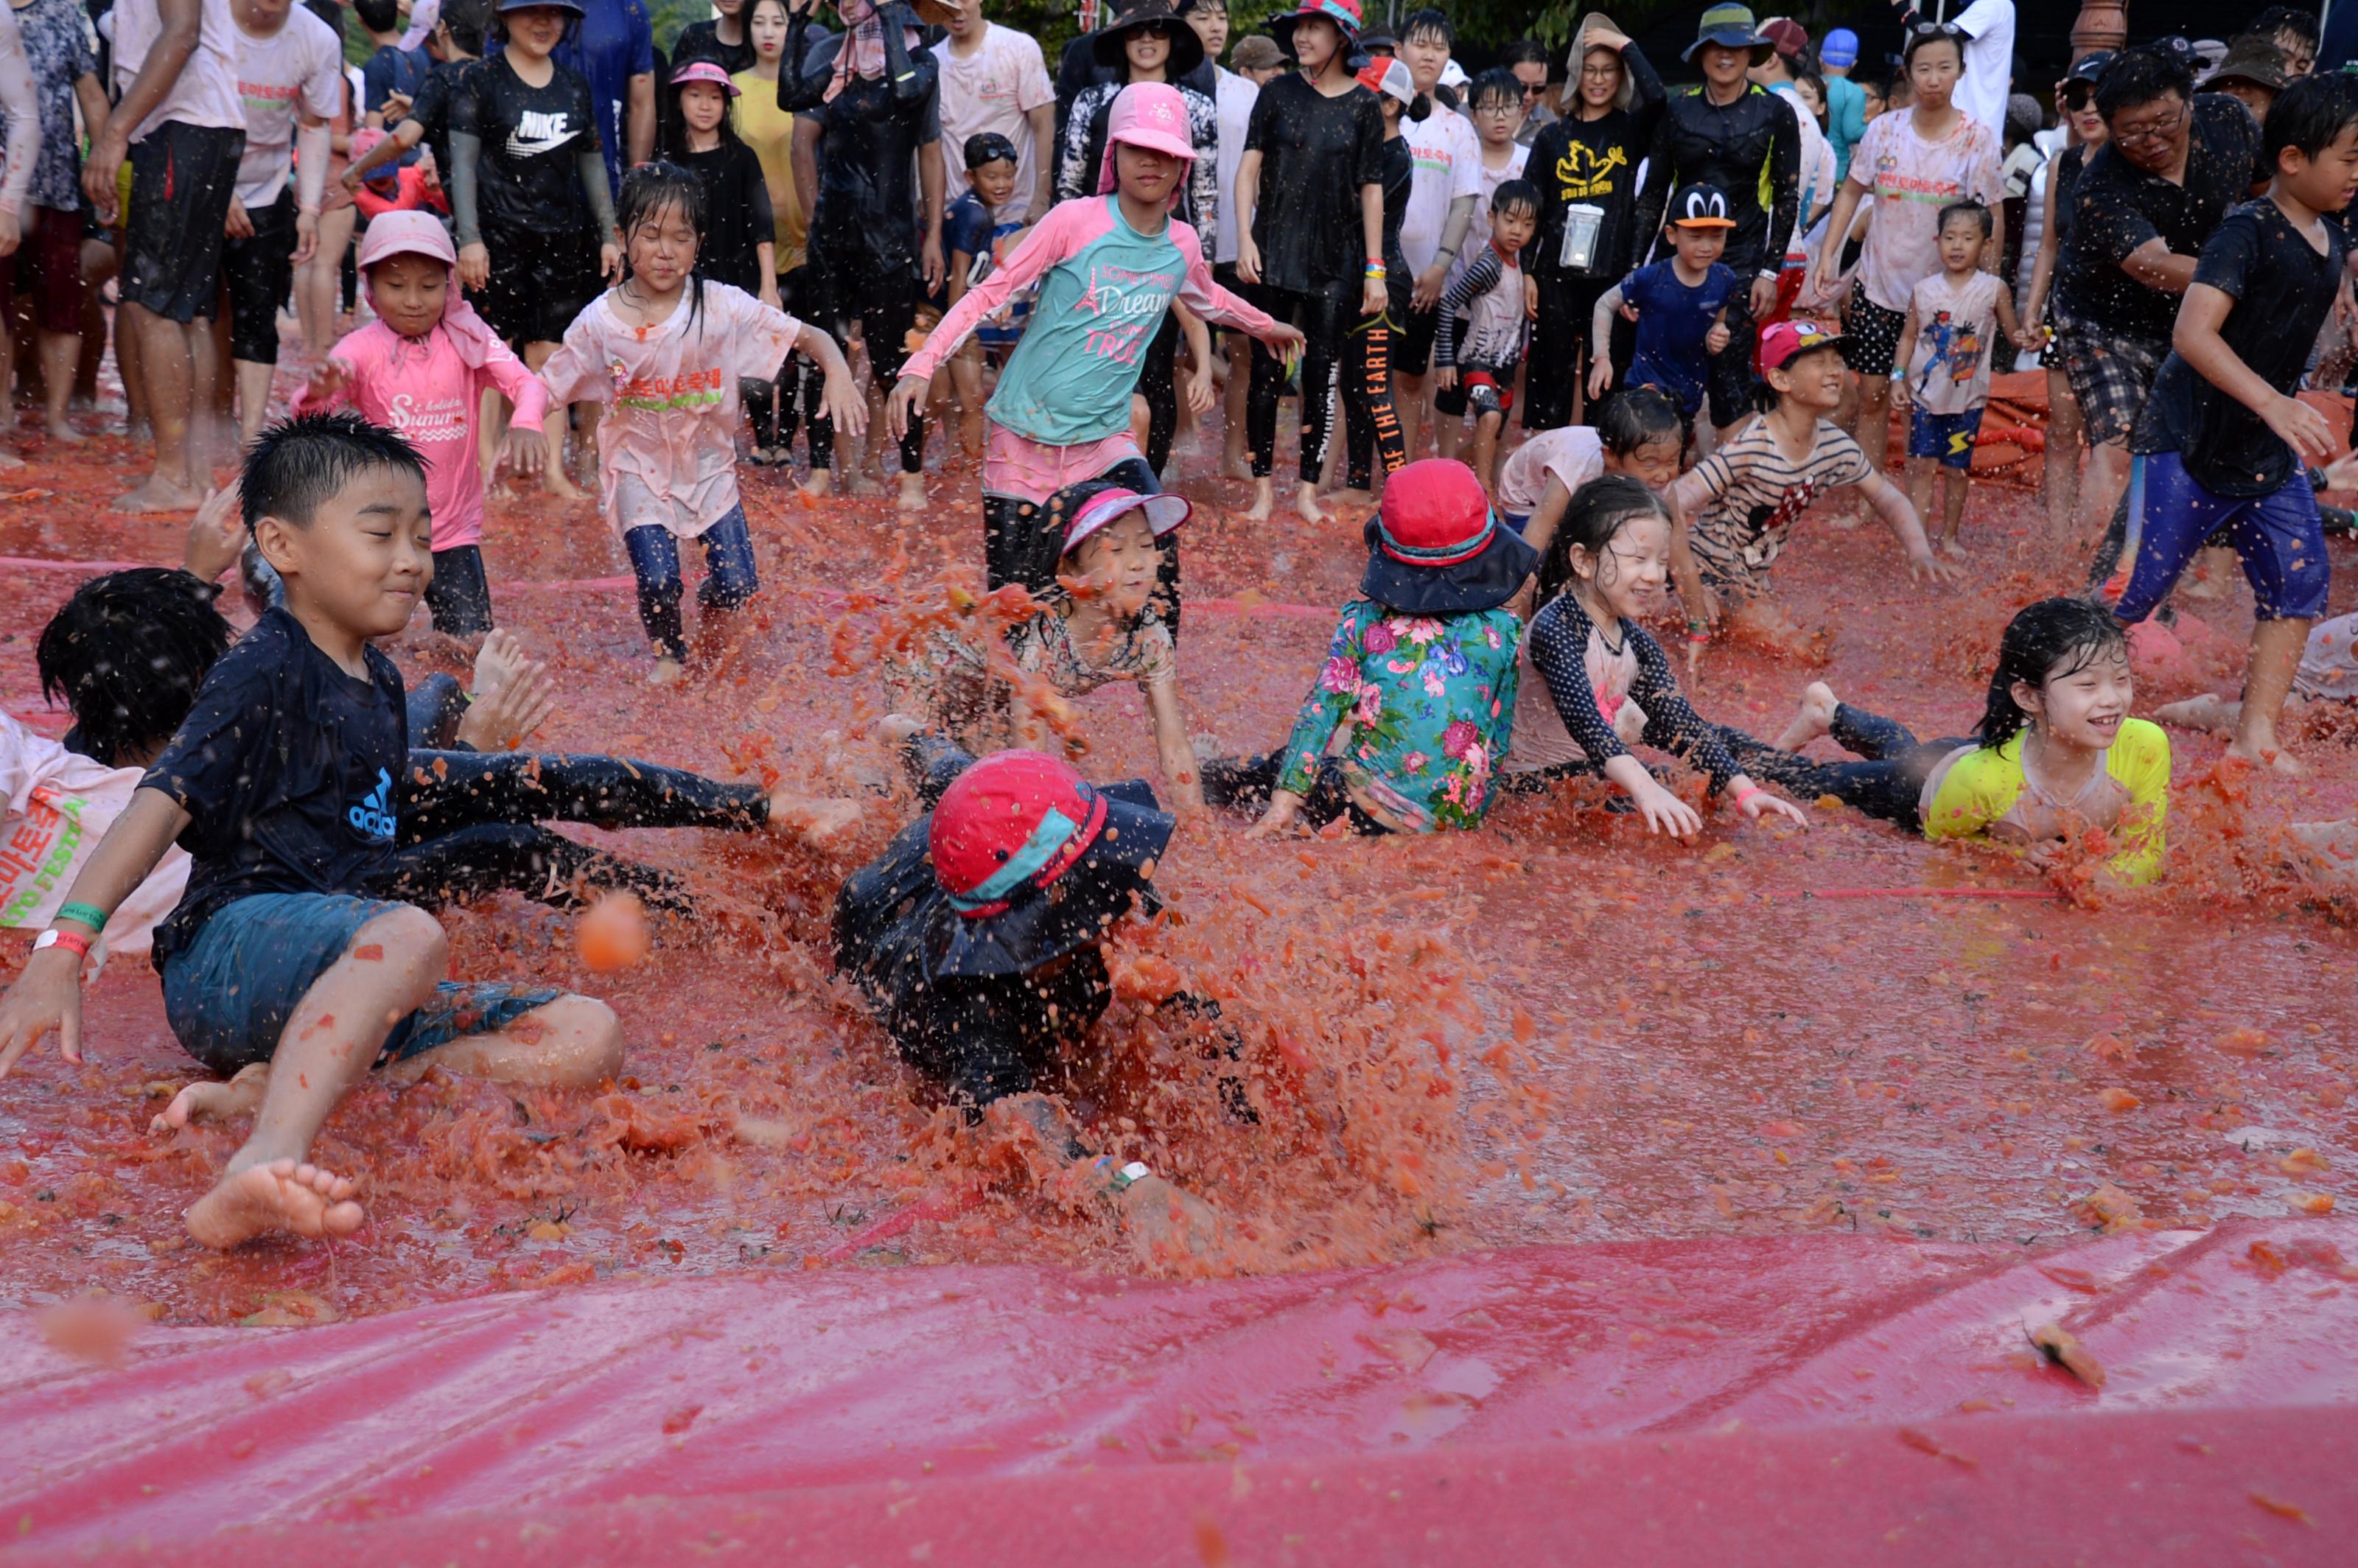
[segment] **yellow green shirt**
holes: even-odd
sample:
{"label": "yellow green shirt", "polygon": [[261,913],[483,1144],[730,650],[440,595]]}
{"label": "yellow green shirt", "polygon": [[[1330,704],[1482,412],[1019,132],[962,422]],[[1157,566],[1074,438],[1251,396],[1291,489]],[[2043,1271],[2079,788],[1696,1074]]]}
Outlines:
{"label": "yellow green shirt", "polygon": [[2076,801],[2054,802],[2029,783],[2021,761],[2025,734],[2019,732],[1999,748],[1963,747],[1942,761],[1927,781],[1919,813],[1926,838],[1983,838],[2003,823],[2044,838],[2032,816],[2072,815],[2108,830],[2121,847],[2108,863],[2121,881],[2138,885],[2152,881],[2159,872],[2166,842],[2166,818],[2171,762],[2166,732],[2148,720],[2125,719],[2090,786]]}
{"label": "yellow green shirt", "polygon": [[749,70],[733,77],[741,94],[734,103],[740,137],[755,151],[763,168],[774,220],[775,268],[781,276],[804,265],[806,259],[806,218],[800,205],[791,167],[795,115],[777,107],[777,85]]}

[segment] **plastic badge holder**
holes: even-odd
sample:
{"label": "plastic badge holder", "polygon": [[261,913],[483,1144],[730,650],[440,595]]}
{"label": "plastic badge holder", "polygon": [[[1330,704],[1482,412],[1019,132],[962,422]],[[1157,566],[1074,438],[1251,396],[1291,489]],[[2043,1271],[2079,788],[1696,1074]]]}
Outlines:
{"label": "plastic badge holder", "polygon": [[1596,243],[1605,213],[1602,208],[1588,203],[1568,205],[1558,265],[1564,270],[1587,274],[1595,268]]}

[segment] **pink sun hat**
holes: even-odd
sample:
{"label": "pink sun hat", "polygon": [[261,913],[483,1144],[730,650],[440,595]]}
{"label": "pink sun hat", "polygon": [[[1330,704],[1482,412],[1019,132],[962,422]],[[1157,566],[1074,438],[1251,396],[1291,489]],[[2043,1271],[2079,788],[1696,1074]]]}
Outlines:
{"label": "pink sun hat", "polygon": [[739,97],[741,91],[722,66],[711,60],[700,59],[688,62],[679,67],[671,77],[671,83],[675,88],[698,82],[718,86],[730,98]]}
{"label": "pink sun hat", "polygon": [[[1165,154],[1190,164],[1195,159],[1186,103],[1177,89],[1167,83],[1139,83],[1125,86],[1110,105],[1098,193],[1111,194],[1117,188],[1113,149],[1120,143]],[[1174,182],[1171,201],[1176,205],[1184,182]]]}

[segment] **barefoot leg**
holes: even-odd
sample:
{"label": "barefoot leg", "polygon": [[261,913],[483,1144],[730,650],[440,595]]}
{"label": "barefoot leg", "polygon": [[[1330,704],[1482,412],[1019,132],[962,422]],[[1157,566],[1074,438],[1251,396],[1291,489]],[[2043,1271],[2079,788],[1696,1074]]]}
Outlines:
{"label": "barefoot leg", "polygon": [[151,1120],[150,1133],[163,1134],[183,1128],[199,1119],[222,1119],[250,1113],[260,1105],[267,1086],[271,1067],[266,1062],[248,1065],[227,1081],[200,1081],[181,1088],[165,1110]]}
{"label": "barefoot leg", "polygon": [[783,787],[772,791],[767,798],[769,828],[774,833],[822,845],[857,823],[862,814],[858,802],[807,795]]}
{"label": "barefoot leg", "polygon": [[1253,502],[1245,515],[1247,521],[1266,521],[1272,515],[1274,503],[1274,491],[1273,481],[1265,475],[1254,478]]}
{"label": "barefoot leg", "polygon": [[206,1247],[224,1250],[272,1233],[285,1232],[314,1239],[351,1235],[364,1221],[364,1210],[353,1200],[354,1184],[317,1166],[290,1158],[282,1158],[239,1169],[234,1167],[215,1188],[187,1211],[184,1219],[191,1237]]}
{"label": "barefoot leg", "polygon": [[618,1019],[603,1002],[569,993],[520,1016],[500,1031],[462,1036],[389,1067],[385,1075],[395,1081],[412,1081],[429,1066],[496,1082],[554,1087],[590,1087],[611,1080],[621,1068],[625,1052]]}
{"label": "barefoot leg", "polygon": [[1774,743],[1779,751],[1798,752],[1830,731],[1839,699],[1825,682],[1812,682],[1807,686],[1792,719]]}
{"label": "barefoot leg", "polygon": [[2157,721],[2175,727],[2223,734],[2234,734],[2242,707],[2239,701],[2207,693],[2174,703],[2159,706],[2153,714]]}
{"label": "barefoot leg", "polygon": [[2275,727],[2287,701],[2311,622],[2306,619],[2263,620],[2255,626],[2244,697],[2230,753],[2297,777],[2306,773],[2307,769],[2286,752],[2277,738]]}
{"label": "barefoot leg", "polygon": [[1314,524],[1323,524],[1326,519],[1326,514],[1319,503],[1315,481],[1303,481],[1297,487],[1295,501],[1295,511],[1304,521]]}

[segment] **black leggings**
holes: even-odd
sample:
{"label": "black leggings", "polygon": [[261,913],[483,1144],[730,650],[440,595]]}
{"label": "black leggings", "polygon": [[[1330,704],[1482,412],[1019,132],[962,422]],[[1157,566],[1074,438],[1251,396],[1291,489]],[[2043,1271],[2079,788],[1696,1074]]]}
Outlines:
{"label": "black leggings", "polygon": [[1348,334],[1343,399],[1347,436],[1347,483],[1353,490],[1371,489],[1372,458],[1379,452],[1385,475],[1397,470],[1407,460],[1405,441],[1392,400],[1390,378],[1393,335],[1391,313],[1362,318]]}
{"label": "black leggings", "polygon": [[1138,388],[1149,406],[1149,429],[1145,460],[1158,480],[1165,470],[1175,436],[1178,408],[1175,373],[1176,351],[1181,334],[1175,309],[1167,311],[1143,355]]}
{"label": "black leggings", "polygon": [[[1200,775],[1206,803],[1215,806],[1264,809],[1283,772],[1282,752],[1275,752],[1250,757],[1211,759],[1201,765]],[[1382,836],[1393,830],[1364,811],[1350,796],[1340,762],[1332,757],[1322,759],[1314,781],[1297,813],[1297,819],[1315,831],[1341,817],[1347,818],[1352,833],[1361,836]]]}
{"label": "black leggings", "polygon": [[[1259,301],[1274,319],[1299,327],[1307,340],[1298,379],[1301,392],[1301,481],[1316,483],[1324,469],[1336,369],[1345,354],[1349,326],[1357,318],[1359,281],[1341,278],[1303,292],[1263,287]],[[1247,421],[1254,477],[1268,477],[1273,472],[1279,405],[1285,380],[1284,364],[1258,341],[1253,345]]]}
{"label": "black leggings", "polygon": [[1831,728],[1832,738],[1844,749],[1866,761],[1826,764],[1775,748],[1731,727],[1719,726],[1720,736],[1743,771],[1758,781],[1775,784],[1803,799],[1830,795],[1866,815],[1891,823],[1912,833],[1920,830],[1920,800],[1924,784],[1942,758],[1958,748],[1974,743],[1969,736],[1923,742],[1898,721],[1838,704]]}
{"label": "black leggings", "polygon": [[[822,438],[816,414],[824,390],[824,373],[815,361],[798,352],[790,353],[773,383],[745,382],[742,397],[754,446],[768,449],[789,449],[806,411],[810,413],[812,468],[831,467],[832,454],[831,432]],[[813,303],[805,299],[804,280],[813,270],[807,265],[776,278],[783,309],[801,319]]]}
{"label": "black leggings", "polygon": [[[908,353],[907,343],[923,288],[908,265],[882,265],[851,257],[841,257],[825,268],[823,307],[816,315],[849,355],[848,323],[858,318],[867,349],[873,385],[888,392],[896,384]],[[899,446],[903,473],[922,472],[925,438],[922,399]],[[814,403],[809,425],[813,468],[833,467],[833,421],[817,416]],[[810,266],[819,265],[816,243]]]}
{"label": "black leggings", "polygon": [[1537,274],[1539,309],[1526,362],[1524,427],[1534,432],[1569,425],[1575,399],[1587,373],[1593,315],[1597,301],[1618,280]]}
{"label": "black leggings", "polygon": [[401,840],[367,885],[370,895],[433,906],[509,890],[559,908],[579,907],[579,887],[633,891],[656,907],[684,912],[691,905],[685,886],[670,874],[586,846],[537,825],[553,819],[611,827],[696,827],[750,832],[768,822],[767,796],[757,785],[727,784],[656,764],[596,755],[472,752],[412,750],[397,807]]}
{"label": "black leggings", "polygon": [[[1055,501],[1036,503],[1015,496],[984,492],[986,587],[990,589],[1019,583],[1038,597],[1055,587],[1067,521]],[[1162,558],[1157,582],[1145,618],[1162,621],[1175,640],[1180,619],[1179,559],[1175,531],[1162,535],[1157,542]],[[1145,460],[1132,456],[1097,475],[1143,494],[1160,493],[1161,486]]]}

